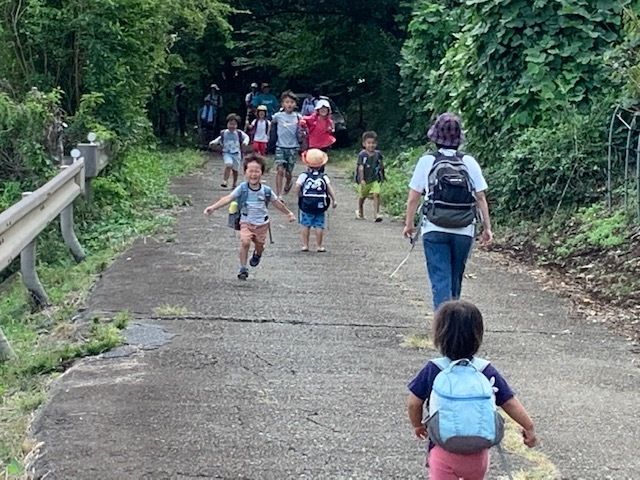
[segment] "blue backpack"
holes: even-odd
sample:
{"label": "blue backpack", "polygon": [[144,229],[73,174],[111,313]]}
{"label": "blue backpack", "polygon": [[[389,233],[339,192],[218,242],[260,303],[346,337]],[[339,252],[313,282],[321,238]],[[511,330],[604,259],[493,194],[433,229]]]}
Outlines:
{"label": "blue backpack", "polygon": [[453,361],[444,357],[431,361],[441,369],[434,381],[429,401],[429,417],[426,424],[429,437],[435,444],[452,453],[468,454],[477,452],[499,444],[504,434],[504,420],[497,411],[493,387],[482,371],[489,365],[488,361],[476,357],[471,361],[464,359]]}
{"label": "blue backpack", "polygon": [[[237,201],[238,207],[236,213],[229,213],[228,218],[228,226],[236,230],[240,230],[240,219],[243,214],[247,215],[247,202],[249,194],[249,186],[248,182],[242,182],[240,185],[240,195]],[[265,195],[265,203],[267,208],[272,198],[272,192],[271,188],[265,185],[262,185]]]}
{"label": "blue backpack", "polygon": [[311,214],[316,214],[324,212],[329,208],[331,200],[328,194],[328,186],[325,174],[313,169],[311,172],[306,172],[306,177],[300,188],[300,191],[298,203],[299,209],[303,212]]}

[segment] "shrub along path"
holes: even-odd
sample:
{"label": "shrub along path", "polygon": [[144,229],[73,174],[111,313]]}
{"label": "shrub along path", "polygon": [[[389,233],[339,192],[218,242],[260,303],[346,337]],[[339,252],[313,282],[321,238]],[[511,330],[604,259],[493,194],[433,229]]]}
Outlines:
{"label": "shrub along path", "polygon": [[[419,247],[394,281],[387,277],[408,251],[398,223],[354,220],[355,201],[348,174],[337,180],[340,204],[331,214],[326,254],[300,253],[297,229],[276,212],[273,230],[275,244],[269,247],[262,263],[245,284],[236,280],[236,241],[222,211],[209,220],[201,215],[205,204],[222,193],[217,186],[222,163],[216,158],[204,172],[176,181],[175,192],[192,197],[193,207],[181,211],[174,236],[140,239],[106,271],[89,300],[86,317],[129,309],[135,320],[129,328],[130,344],[104,356],[81,361],[54,383],[48,403],[42,408],[32,428],[36,440],[42,444],[31,467],[37,479],[146,479],[233,478],[256,479],[416,479],[424,478],[422,444],[414,439],[404,411],[405,384],[433,352],[421,336],[426,330],[426,281]],[[463,296],[479,305],[485,316],[487,332],[482,352],[504,372],[537,422],[543,445],[525,458],[514,433],[506,444],[510,466],[523,472],[516,478],[640,479],[640,459],[637,455],[637,433],[640,429],[640,371],[624,340],[571,314],[565,301],[539,287],[530,275],[506,271],[490,254],[476,251],[469,267]],[[493,455],[492,479],[506,478],[497,455]]]}

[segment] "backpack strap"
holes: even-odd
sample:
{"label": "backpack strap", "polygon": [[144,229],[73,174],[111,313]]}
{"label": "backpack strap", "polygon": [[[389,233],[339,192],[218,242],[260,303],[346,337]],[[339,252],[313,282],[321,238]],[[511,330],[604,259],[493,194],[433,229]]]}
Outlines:
{"label": "backpack strap", "polygon": [[240,195],[238,198],[238,202],[239,210],[242,214],[246,215],[246,204],[248,199],[249,191],[249,187],[248,182],[242,182],[239,187],[240,187]]}
{"label": "backpack strap", "polygon": [[263,185],[262,188],[264,188],[265,196],[265,205],[268,207],[272,199],[272,189],[269,187],[265,185]]}
{"label": "backpack strap", "polygon": [[451,365],[451,360],[447,357],[439,357],[441,358],[432,359],[431,362],[435,364],[440,370],[444,370],[449,367],[450,363]]}
{"label": "backpack strap", "polygon": [[455,361],[451,361],[448,357],[439,357],[441,358],[432,359],[431,362],[435,364],[439,369],[444,371],[446,369],[463,362],[467,362],[480,372],[484,371],[490,363],[490,362],[486,360],[479,357],[474,357],[470,362],[466,359],[460,359]]}

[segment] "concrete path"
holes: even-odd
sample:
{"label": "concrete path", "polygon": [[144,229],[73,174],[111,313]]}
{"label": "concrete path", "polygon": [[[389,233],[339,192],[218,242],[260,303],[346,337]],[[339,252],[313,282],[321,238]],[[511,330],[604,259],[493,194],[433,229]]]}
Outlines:
{"label": "concrete path", "polygon": [[[82,360],[53,385],[49,399],[32,426],[36,440],[43,443],[33,469],[35,478],[51,480],[90,479],[424,479],[424,444],[414,439],[404,411],[405,384],[435,352],[410,348],[403,344],[426,332],[429,306],[421,248],[416,248],[410,261],[393,281],[387,277],[408,251],[398,223],[354,220],[355,200],[348,177],[337,178],[340,206],[331,215],[326,254],[300,253],[297,229],[276,212],[273,229],[274,241],[246,284],[236,280],[237,243],[222,211],[210,220],[200,214],[204,206],[223,192],[217,186],[221,165],[217,159],[204,172],[176,181],[176,194],[192,196],[193,207],[181,211],[174,236],[140,239],[103,275],[90,298],[85,317],[128,310],[136,317],[128,333],[131,345],[101,357]],[[539,287],[530,275],[508,271],[495,256],[476,251],[469,267],[463,296],[481,306],[488,330],[482,352],[507,376],[536,420],[543,444],[529,460],[508,451],[510,468],[539,473],[517,478],[612,479],[639,479],[640,371],[624,340],[571,314],[565,301]],[[497,455],[493,455],[490,479],[507,478]]]}

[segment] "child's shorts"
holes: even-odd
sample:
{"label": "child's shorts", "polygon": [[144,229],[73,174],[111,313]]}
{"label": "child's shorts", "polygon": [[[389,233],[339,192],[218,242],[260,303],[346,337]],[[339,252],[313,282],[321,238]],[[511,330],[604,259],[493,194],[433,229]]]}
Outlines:
{"label": "child's shorts", "polygon": [[275,156],[275,166],[283,166],[287,172],[291,173],[294,169],[295,164],[298,156],[298,148],[288,148],[276,147]]}
{"label": "child's shorts", "polygon": [[267,153],[267,142],[254,141],[252,147],[253,147],[253,151],[260,154],[260,155],[265,156]]}
{"label": "child's shorts", "polygon": [[244,222],[240,222],[240,237],[241,241],[246,240],[253,241],[255,245],[259,245],[261,246],[265,245],[269,229],[269,222],[261,225],[257,225]]}
{"label": "child's shorts", "polygon": [[300,223],[303,227],[321,229],[325,229],[325,212],[317,213],[307,213],[300,210]]}
{"label": "child's shorts", "polygon": [[430,450],[428,459],[429,471],[429,478],[433,480],[446,480],[462,478],[470,480],[484,480],[489,467],[489,449],[480,452],[467,455],[457,454],[448,452],[437,445]]}
{"label": "child's shorts", "polygon": [[381,185],[379,181],[374,181],[365,185],[358,185],[359,198],[366,198],[371,195],[375,194],[379,195],[381,190]]}
{"label": "child's shorts", "polygon": [[241,153],[231,153],[223,152],[223,159],[225,166],[230,167],[236,171],[240,171],[241,161]]}

